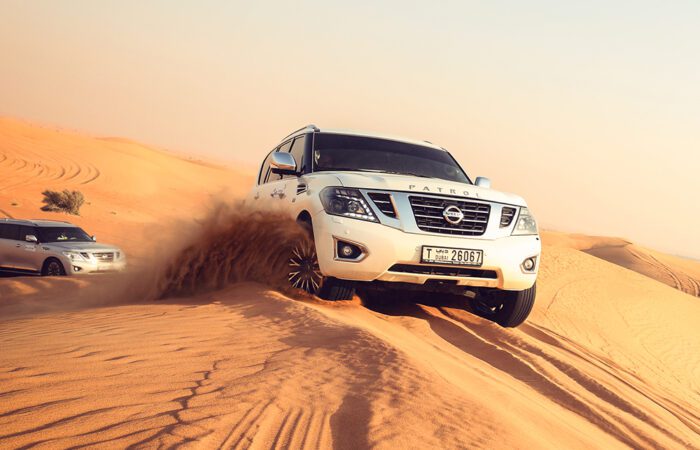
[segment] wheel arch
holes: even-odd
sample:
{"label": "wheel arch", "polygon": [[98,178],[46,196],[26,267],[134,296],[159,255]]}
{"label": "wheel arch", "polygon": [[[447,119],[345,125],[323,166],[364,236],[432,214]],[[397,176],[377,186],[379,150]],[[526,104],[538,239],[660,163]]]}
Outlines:
{"label": "wheel arch", "polygon": [[63,271],[63,273],[67,273],[66,266],[63,261],[59,258],[55,256],[50,256],[46,257],[42,264],[40,273],[43,275],[46,274],[47,269],[49,264],[53,261],[57,262],[61,267]]}
{"label": "wheel arch", "polygon": [[312,225],[313,223],[311,216],[311,215],[307,210],[303,210],[297,215],[296,222],[302,224],[307,224]]}

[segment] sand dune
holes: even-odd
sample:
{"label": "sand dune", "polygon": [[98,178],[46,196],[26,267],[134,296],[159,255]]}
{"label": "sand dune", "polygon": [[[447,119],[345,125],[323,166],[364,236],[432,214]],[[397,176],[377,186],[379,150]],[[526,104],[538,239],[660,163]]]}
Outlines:
{"label": "sand dune", "polygon": [[[102,241],[120,244],[129,255],[139,257],[151,250],[152,237],[160,235],[160,224],[170,224],[180,219],[188,220],[204,211],[213,198],[229,198],[251,185],[253,177],[220,167],[198,163],[128,140],[98,138],[8,118],[0,118],[0,217],[29,218],[42,218],[70,221],[84,227]],[[41,211],[42,192],[46,189],[59,190],[67,189],[82,191],[87,201],[81,210],[81,217]]]}
{"label": "sand dune", "polygon": [[543,233],[543,241],[552,246],[574,248],[647,276],[682,291],[700,298],[700,262],[675,256],[665,254],[640,246],[619,238],[601,237],[560,233],[548,231]]}
{"label": "sand dune", "polygon": [[[453,297],[393,298],[379,305],[354,301],[333,303],[274,291],[262,284],[239,283],[195,295],[154,300],[150,278],[132,274],[78,278],[0,278],[0,448],[162,447],[219,448],[624,448],[700,448],[700,302],[696,298],[633,271],[589,254],[594,249],[633,245],[621,240],[562,235],[546,236],[537,301],[529,322],[517,329],[503,329],[469,313],[465,300]],[[25,168],[62,152],[98,178],[81,185],[92,202],[78,221],[126,247],[130,243],[143,262],[155,257],[143,233],[126,237],[113,229],[116,219],[130,227],[161,222],[179,227],[183,219],[170,206],[205,214],[205,199],[239,174],[190,162],[126,141],[102,140],[5,121],[0,124],[0,160],[26,160]],[[54,167],[13,178],[14,188],[0,176],[0,208],[9,212],[35,215],[39,200],[33,193],[45,187],[73,186],[70,180],[47,186],[41,174],[62,172]],[[75,141],[102,148],[98,158],[90,151],[74,156]],[[15,134],[37,133],[43,137],[22,145],[36,153],[26,153]],[[121,201],[131,205],[106,222],[103,215]],[[126,166],[133,182],[124,187],[115,179]],[[671,258],[654,252],[654,256],[679,277]],[[233,181],[232,195],[241,195],[247,186]],[[203,255],[193,250],[189,265],[201,260]],[[141,200],[132,200],[141,186],[146,192]],[[168,227],[165,238],[177,235]],[[8,205],[15,198],[22,206]]]}

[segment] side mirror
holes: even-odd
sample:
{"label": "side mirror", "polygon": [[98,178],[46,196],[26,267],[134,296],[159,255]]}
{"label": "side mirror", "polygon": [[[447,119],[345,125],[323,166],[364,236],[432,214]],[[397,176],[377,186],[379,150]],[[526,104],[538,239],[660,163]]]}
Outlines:
{"label": "side mirror", "polygon": [[483,177],[477,177],[475,181],[475,185],[479,187],[487,188],[491,188],[491,182],[489,178]]}
{"label": "side mirror", "polygon": [[272,167],[272,172],[277,174],[288,175],[297,175],[296,168],[297,170],[295,158],[289,153],[285,152],[276,152],[272,154],[270,163]]}
{"label": "side mirror", "polygon": [[36,236],[34,235],[26,235],[25,238],[26,242],[28,242],[36,244],[38,243],[38,240]]}
{"label": "side mirror", "polygon": [[96,237],[97,236],[93,235],[91,236],[91,240],[96,242]]}

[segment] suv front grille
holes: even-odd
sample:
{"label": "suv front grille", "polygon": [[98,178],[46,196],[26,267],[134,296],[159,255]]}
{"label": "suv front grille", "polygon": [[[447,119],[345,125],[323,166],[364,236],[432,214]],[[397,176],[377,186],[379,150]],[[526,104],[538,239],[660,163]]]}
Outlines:
{"label": "suv front grille", "polygon": [[384,193],[371,192],[367,194],[380,211],[384,214],[389,217],[396,218],[397,215],[392,202],[390,194]]}
{"label": "suv front grille", "polygon": [[[490,214],[491,208],[489,204],[454,199],[422,196],[409,196],[410,202],[418,228],[423,231],[427,232],[468,236],[479,236],[485,233]],[[457,206],[462,212],[464,217],[457,225],[449,222],[443,217],[443,211],[450,205]]]}
{"label": "suv front grille", "polygon": [[101,253],[93,253],[93,257],[94,256],[96,260],[110,262],[114,260],[114,253],[110,252],[103,252]]}

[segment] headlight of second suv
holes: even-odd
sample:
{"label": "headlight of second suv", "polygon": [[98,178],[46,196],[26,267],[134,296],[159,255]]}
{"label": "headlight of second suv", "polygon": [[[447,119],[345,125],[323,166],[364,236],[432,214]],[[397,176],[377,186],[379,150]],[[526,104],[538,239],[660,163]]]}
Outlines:
{"label": "headlight of second suv", "polygon": [[360,191],[356,189],[333,187],[327,187],[320,192],[320,199],[325,211],[329,214],[347,217],[374,222],[379,221],[370,208]]}
{"label": "headlight of second suv", "polygon": [[75,251],[62,251],[63,255],[67,256],[72,261],[87,261],[89,257],[88,253],[83,253]]}
{"label": "headlight of second suv", "polygon": [[534,235],[538,234],[537,225],[534,217],[530,212],[528,208],[522,207],[519,214],[518,219],[514,228],[512,235]]}

